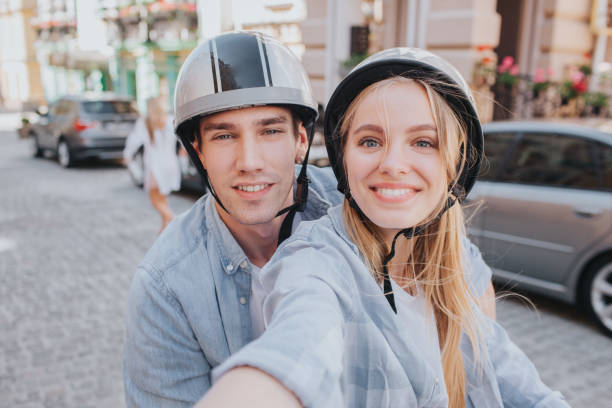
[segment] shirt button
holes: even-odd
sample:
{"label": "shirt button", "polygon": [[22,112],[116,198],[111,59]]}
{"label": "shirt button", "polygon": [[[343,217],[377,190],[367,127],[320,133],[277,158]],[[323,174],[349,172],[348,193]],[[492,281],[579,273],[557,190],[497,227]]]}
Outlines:
{"label": "shirt button", "polygon": [[227,271],[231,271],[230,272],[233,270],[233,266],[234,265],[230,264],[226,266]]}
{"label": "shirt button", "polygon": [[239,300],[242,305],[245,305],[246,303],[246,298],[244,297],[240,297],[240,299]]}
{"label": "shirt button", "polygon": [[242,269],[246,269],[248,265],[247,261],[243,261],[240,265],[240,266]]}

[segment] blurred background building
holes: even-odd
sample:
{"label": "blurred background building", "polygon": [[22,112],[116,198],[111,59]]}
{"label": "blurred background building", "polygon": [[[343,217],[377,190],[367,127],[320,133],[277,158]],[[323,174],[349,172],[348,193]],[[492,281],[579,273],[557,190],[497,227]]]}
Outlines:
{"label": "blurred background building", "polygon": [[612,92],[612,0],[460,0],[69,0],[0,0],[0,104],[7,108],[26,107],[53,100],[62,94],[90,91],[111,91],[134,98],[142,110],[148,96],[163,95],[172,109],[171,100],[178,71],[189,52],[204,38],[233,29],[258,30],[281,39],[302,59],[312,82],[316,98],[323,105],[336,85],[347,72],[368,54],[393,46],[415,46],[429,49],[450,60],[472,84],[478,99],[483,119],[489,120],[500,115],[491,101],[495,98],[508,111],[520,116],[572,113],[595,112],[598,105],[609,112],[608,100]]}
{"label": "blurred background building", "polygon": [[25,104],[35,105],[43,103],[45,99],[39,65],[36,58],[36,54],[34,45],[36,38],[35,30],[32,24],[32,20],[36,14],[36,0],[0,0],[0,108],[19,109]]}

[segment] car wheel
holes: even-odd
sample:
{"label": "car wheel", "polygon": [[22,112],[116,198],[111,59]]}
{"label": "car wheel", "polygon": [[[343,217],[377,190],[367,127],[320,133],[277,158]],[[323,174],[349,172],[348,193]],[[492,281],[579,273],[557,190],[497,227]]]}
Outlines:
{"label": "car wheel", "polygon": [[65,168],[71,167],[74,161],[72,154],[68,145],[65,140],[60,140],[57,147],[57,153],[58,161],[61,166]]}
{"label": "car wheel", "polygon": [[33,157],[42,157],[43,155],[43,151],[40,147],[38,140],[38,138],[34,133],[30,134],[30,141],[29,139],[30,145],[30,150]]}
{"label": "car wheel", "polygon": [[145,172],[144,165],[144,153],[141,147],[132,157],[132,159],[127,162],[126,165],[132,181],[137,187],[142,188],[144,185],[144,176]]}
{"label": "car wheel", "polygon": [[601,259],[591,266],[586,273],[582,294],[585,305],[587,309],[607,335],[612,336],[612,256],[608,256]]}

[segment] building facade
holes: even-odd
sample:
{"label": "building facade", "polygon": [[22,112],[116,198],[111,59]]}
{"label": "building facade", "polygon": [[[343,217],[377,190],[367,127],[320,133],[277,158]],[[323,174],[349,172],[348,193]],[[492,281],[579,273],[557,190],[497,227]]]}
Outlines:
{"label": "building facade", "polygon": [[22,109],[36,106],[44,102],[44,95],[40,72],[40,67],[37,61],[34,44],[36,37],[35,30],[31,23],[32,18],[36,12],[36,0],[0,0],[0,108],[11,109]]}
{"label": "building facade", "polygon": [[90,91],[96,92],[109,90],[108,58],[111,52],[103,40],[104,32],[104,27],[101,20],[94,12],[95,3],[88,0],[36,0],[36,15],[31,20],[36,32],[36,49],[37,59],[41,68],[41,75],[46,101],[52,101],[63,95],[79,93]]}
{"label": "building facade", "polygon": [[[395,46],[408,46],[426,48],[450,60],[468,80],[474,79],[475,69],[483,58],[493,58],[500,62],[504,57],[512,57],[521,74],[532,77],[538,69],[548,72],[551,80],[560,80],[571,66],[589,63],[597,73],[609,70],[612,59],[612,41],[607,41],[612,32],[603,28],[611,26],[612,0],[518,0],[514,1],[484,0],[308,0],[307,5],[307,17],[302,24],[302,36],[305,47],[303,61],[311,78],[317,99],[324,103],[347,70],[341,67],[351,60],[351,42],[356,40],[351,35],[351,27],[365,27],[369,34],[368,53]],[[492,104],[483,102],[481,115],[486,119],[492,118]],[[481,88],[479,95],[483,101],[491,100],[493,95]]]}
{"label": "building facade", "polygon": [[107,27],[107,40],[114,52],[108,63],[113,86],[115,92],[135,99],[143,112],[148,97],[161,96],[167,101],[167,108],[172,109],[171,99],[179,69],[189,52],[197,45],[198,31],[198,14],[195,0],[175,1],[162,1],[102,0],[100,4],[99,12],[103,17]]}

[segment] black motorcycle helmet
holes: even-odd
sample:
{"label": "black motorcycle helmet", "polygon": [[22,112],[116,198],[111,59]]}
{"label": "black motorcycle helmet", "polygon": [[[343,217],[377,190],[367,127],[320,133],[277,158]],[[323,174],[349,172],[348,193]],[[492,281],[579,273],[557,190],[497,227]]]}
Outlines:
{"label": "black motorcycle helmet", "polygon": [[[338,181],[338,190],[343,193],[351,205],[363,216],[355,201],[351,197],[346,174],[340,134],[340,125],[349,106],[359,93],[373,83],[395,76],[402,76],[414,79],[433,79],[432,88],[440,94],[465,124],[467,132],[467,145],[460,148],[466,156],[465,165],[457,178],[449,186],[449,196],[443,210],[436,216],[436,220],[458,201],[462,202],[473,186],[479,171],[483,155],[483,137],[481,125],[476,111],[474,99],[466,82],[453,66],[443,59],[425,50],[410,48],[393,48],[374,54],[355,67],[340,83],[329,100],[324,117],[325,139],[329,160]],[[383,262],[384,291],[393,310],[396,309],[387,268],[388,262],[392,259],[397,238],[403,236],[409,239],[422,233],[428,224],[403,229],[395,236],[389,253]]]}

